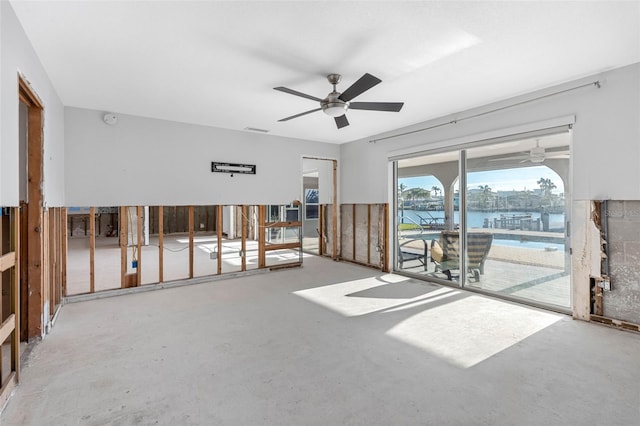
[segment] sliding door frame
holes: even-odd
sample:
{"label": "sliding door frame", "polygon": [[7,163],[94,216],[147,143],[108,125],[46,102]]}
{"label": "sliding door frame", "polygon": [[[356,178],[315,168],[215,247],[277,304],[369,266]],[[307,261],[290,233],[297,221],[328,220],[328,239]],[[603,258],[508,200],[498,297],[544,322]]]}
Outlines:
{"label": "sliding door frame", "polygon": [[[571,136],[572,129],[575,122],[575,116],[566,116],[541,123],[522,126],[516,128],[476,135],[448,141],[446,145],[442,143],[434,144],[432,148],[426,147],[416,147],[389,153],[388,159],[392,164],[390,177],[393,181],[389,188],[397,188],[398,180],[398,164],[400,160],[423,156],[457,151],[458,155],[459,209],[460,245],[460,271],[467,271],[466,251],[467,247],[467,150],[495,144],[566,132]],[[394,273],[434,282],[451,287],[460,288],[485,295],[567,314],[571,314],[573,307],[573,298],[569,300],[570,304],[568,308],[507,295],[475,287],[467,286],[467,274],[461,272],[458,281],[450,281],[436,277],[428,277],[403,271],[398,266],[398,206],[398,198],[397,189],[389,194],[389,203],[393,206],[394,216],[389,225],[389,231],[396,241],[393,248],[391,269]],[[571,215],[572,197],[567,200],[570,205],[565,205],[565,222],[566,230],[565,241],[570,242],[569,230]],[[573,288],[573,276],[570,264],[565,266],[570,274],[570,292]],[[571,188],[572,172],[570,166],[568,181]],[[570,151],[573,143],[569,142]]]}

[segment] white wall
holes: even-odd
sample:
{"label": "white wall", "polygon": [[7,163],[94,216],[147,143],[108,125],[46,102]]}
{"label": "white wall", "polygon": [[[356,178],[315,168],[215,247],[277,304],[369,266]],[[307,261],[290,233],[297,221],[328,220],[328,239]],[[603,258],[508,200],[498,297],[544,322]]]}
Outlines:
{"label": "white wall", "polygon": [[23,30],[11,6],[8,1],[0,1],[0,206],[17,206],[19,202],[19,124],[18,71],[25,77],[44,104],[44,200],[47,206],[63,206],[64,199],[64,108]]}
{"label": "white wall", "polygon": [[417,150],[423,150],[431,146],[440,146],[465,137],[501,129],[506,129],[575,114],[572,155],[573,167],[573,198],[577,200],[599,199],[640,200],[640,64],[635,64],[595,76],[505,101],[391,132],[395,134],[426,127],[497,108],[599,79],[602,83],[601,89],[591,86],[453,124],[426,131],[374,143],[368,142],[371,138],[341,145],[341,203],[383,203],[388,201],[388,153],[413,146]]}
{"label": "white wall", "polygon": [[[67,107],[65,111],[65,162],[67,169],[65,176],[66,206],[157,205],[265,204],[286,204],[300,197],[302,185],[302,155],[323,157],[338,158],[340,149],[338,145],[277,137],[266,135],[118,114],[118,124],[111,126],[105,124],[102,118],[105,112]],[[257,175],[211,173],[211,161],[257,164]]]}

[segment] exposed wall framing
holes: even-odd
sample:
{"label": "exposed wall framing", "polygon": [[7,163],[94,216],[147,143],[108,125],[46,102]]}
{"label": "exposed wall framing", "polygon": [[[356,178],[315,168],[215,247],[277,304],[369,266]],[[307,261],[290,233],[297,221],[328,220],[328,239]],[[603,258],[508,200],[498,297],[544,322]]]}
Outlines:
{"label": "exposed wall framing", "polygon": [[[85,207],[89,233],[86,238],[82,231],[73,235],[65,234],[64,244],[74,243],[73,291],[66,285],[59,292],[66,297],[95,293],[100,291],[120,289],[165,282],[169,272],[170,280],[196,278],[202,276],[246,271],[251,267],[275,269],[284,266],[298,266],[301,262],[288,256],[272,255],[279,250],[300,251],[301,242],[288,240],[277,242],[265,239],[266,228],[298,228],[302,222],[281,220],[266,222],[266,206],[217,206],[152,206],[147,209],[142,206],[119,207],[113,222],[119,224],[117,240],[96,232],[97,216],[102,207]],[[180,210],[186,213],[186,232],[166,233],[166,222],[181,221]],[[215,218],[213,231],[204,229],[208,226],[198,222],[198,211],[204,217]],[[225,209],[229,209],[233,238],[224,233]],[[149,230],[156,229],[158,233],[145,235],[145,211],[149,212]],[[249,265],[247,258],[247,250],[257,258]],[[261,213],[261,222],[254,218],[253,212]],[[282,212],[286,212],[286,206],[274,206]],[[157,260],[157,283],[154,277]],[[150,246],[158,246],[157,256],[155,251]],[[97,279],[97,270],[101,273],[101,279]],[[183,272],[175,272],[177,266]],[[149,246],[145,246],[147,236]],[[119,273],[116,263],[120,263]],[[63,247],[57,241],[56,246]],[[278,258],[275,262],[268,260]]]}
{"label": "exposed wall framing", "polygon": [[158,253],[159,259],[158,263],[159,267],[159,271],[158,271],[160,283],[164,282],[164,211],[163,206],[159,206],[157,210],[157,214],[158,218],[157,220],[158,226],[158,239],[159,249]]}
{"label": "exposed wall framing", "polygon": [[0,389],[0,408],[4,405],[19,381],[20,375],[20,292],[19,284],[20,274],[20,217],[19,208],[4,209],[0,217],[0,283],[1,293],[0,314],[0,349],[9,339],[10,353],[9,371],[1,371],[5,365],[4,358],[5,352],[0,350],[0,375],[2,379]]}
{"label": "exposed wall framing", "polygon": [[216,206],[149,206],[149,233],[154,235],[159,234],[160,218],[163,218],[163,230],[166,234],[181,233],[187,233],[189,230],[189,208],[193,209],[194,230],[199,231],[204,231],[215,232],[217,220],[217,211]]}
{"label": "exposed wall framing", "polygon": [[340,260],[347,261],[376,268],[388,272],[387,260],[388,256],[388,205],[384,204],[341,204]]}
{"label": "exposed wall framing", "polygon": [[599,233],[600,274],[592,276],[590,281],[591,297],[591,319],[597,321],[631,330],[640,331],[640,312],[637,307],[640,300],[640,291],[637,284],[640,279],[640,242],[640,201],[604,200],[592,202],[591,219]]}
{"label": "exposed wall framing", "polygon": [[45,264],[47,271],[47,287],[48,291],[49,319],[53,318],[61,303],[66,276],[63,262],[66,258],[66,245],[62,242],[66,240],[66,209],[62,208],[50,208],[45,215],[47,219],[46,223],[48,231],[46,234],[45,243],[48,260]]}
{"label": "exposed wall framing", "polygon": [[[297,220],[286,220],[286,214],[281,214],[279,220],[267,221],[266,206],[260,206],[262,213],[259,217],[259,221],[258,226],[259,230],[258,249],[261,267],[268,267],[271,269],[276,269],[284,267],[290,267],[302,265],[302,257],[300,256],[298,261],[284,265],[267,265],[266,259],[267,253],[280,250],[297,250],[301,255],[302,251],[302,242],[301,238],[302,222],[300,219],[300,210],[297,214]],[[279,235],[285,235],[287,229],[296,228],[298,237],[296,241],[273,242],[268,236],[275,232]],[[301,204],[299,201],[293,204],[299,209]]]}
{"label": "exposed wall framing", "polygon": [[321,230],[320,241],[320,246],[321,248],[320,255],[330,257],[334,260],[340,259],[340,251],[339,236],[337,232],[338,220],[333,220],[338,217],[333,215],[335,210],[333,204],[325,204],[319,206],[321,220],[319,223],[319,229]]}

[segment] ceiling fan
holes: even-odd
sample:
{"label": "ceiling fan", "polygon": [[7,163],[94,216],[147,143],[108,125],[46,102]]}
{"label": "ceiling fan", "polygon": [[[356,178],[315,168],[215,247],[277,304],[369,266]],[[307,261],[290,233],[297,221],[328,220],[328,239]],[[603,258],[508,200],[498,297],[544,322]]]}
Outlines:
{"label": "ceiling fan", "polygon": [[336,85],[341,81],[341,74],[329,74],[327,78],[330,84],[333,85],[333,91],[322,99],[303,93],[284,87],[276,87],[273,89],[283,92],[313,100],[320,103],[320,107],[278,120],[280,122],[286,121],[311,113],[322,110],[327,115],[334,117],[338,129],[350,125],[345,114],[348,109],[399,112],[403,106],[403,102],[351,102],[351,100],[380,83],[381,80],[370,74],[366,73],[342,93],[336,91]]}
{"label": "ceiling fan", "polygon": [[522,152],[521,154],[513,156],[499,157],[488,160],[491,161],[520,160],[520,163],[530,162],[533,163],[542,163],[547,159],[569,159],[568,147],[551,148],[547,150],[543,147],[539,145],[539,140],[536,140],[536,146],[532,148],[527,152]]}

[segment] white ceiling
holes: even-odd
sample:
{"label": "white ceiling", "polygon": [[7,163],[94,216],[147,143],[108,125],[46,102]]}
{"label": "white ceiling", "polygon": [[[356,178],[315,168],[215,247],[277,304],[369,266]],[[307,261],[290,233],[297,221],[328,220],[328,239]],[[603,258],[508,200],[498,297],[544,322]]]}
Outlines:
{"label": "white ceiling", "polygon": [[[339,143],[351,141],[640,61],[640,3],[636,1],[535,2],[373,1],[224,2],[158,1],[20,1],[11,2],[64,105],[241,130],[247,127],[266,129],[273,135]],[[279,124],[278,119],[318,107],[317,102],[272,90],[279,85],[322,98],[332,90],[325,75],[338,72],[344,76],[338,90],[343,91],[367,71],[384,81],[355,99],[361,101],[406,102],[400,113],[349,110],[347,116],[351,125],[338,131],[332,118],[318,112]]]}

